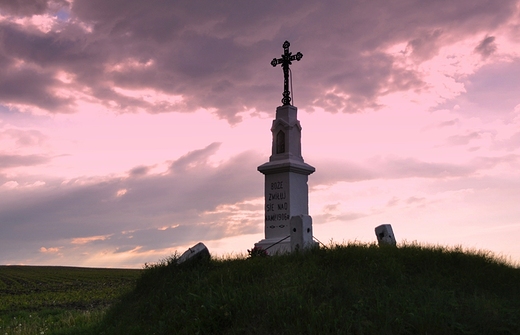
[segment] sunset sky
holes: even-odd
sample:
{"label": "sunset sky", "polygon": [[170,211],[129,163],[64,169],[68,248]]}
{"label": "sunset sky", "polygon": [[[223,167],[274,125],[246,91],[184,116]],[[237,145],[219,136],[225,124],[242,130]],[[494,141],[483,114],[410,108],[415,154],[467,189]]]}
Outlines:
{"label": "sunset sky", "polygon": [[273,68],[269,62],[283,53],[282,42],[290,40],[292,53],[303,52],[303,59],[292,64],[293,98],[302,127],[302,151],[305,162],[317,168],[309,178],[309,213],[313,218],[314,235],[322,242],[376,242],[374,227],[390,223],[398,241],[487,250],[520,264],[520,0],[425,1],[413,0],[336,1],[86,0],[0,0],[0,264],[61,265],[104,267],[141,267],[146,262],[154,262],[202,241],[214,255],[241,255],[263,238],[263,177],[256,168],[268,160],[271,148],[271,124],[282,98],[283,74],[280,67]]}

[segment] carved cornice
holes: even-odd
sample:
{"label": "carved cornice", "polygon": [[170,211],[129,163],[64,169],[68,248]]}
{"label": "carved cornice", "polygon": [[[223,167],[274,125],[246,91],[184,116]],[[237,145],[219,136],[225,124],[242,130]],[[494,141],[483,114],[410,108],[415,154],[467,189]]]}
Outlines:
{"label": "carved cornice", "polygon": [[285,159],[283,160],[278,160],[265,163],[257,168],[259,172],[265,174],[270,174],[288,172],[293,172],[298,174],[309,175],[315,172],[315,168],[308,164],[303,162],[292,160],[294,159]]}

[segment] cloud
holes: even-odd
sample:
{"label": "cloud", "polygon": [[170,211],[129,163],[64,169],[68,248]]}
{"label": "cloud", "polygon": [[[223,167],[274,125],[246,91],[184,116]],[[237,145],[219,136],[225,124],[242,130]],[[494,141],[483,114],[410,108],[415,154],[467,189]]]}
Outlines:
{"label": "cloud", "polygon": [[467,145],[472,140],[476,140],[481,138],[482,137],[482,133],[480,132],[476,132],[476,131],[470,133],[466,135],[458,135],[450,136],[447,140],[448,144],[451,145]]}
{"label": "cloud", "polygon": [[387,178],[413,178],[417,177],[422,178],[436,178],[459,177],[466,176],[474,171],[473,167],[447,163],[429,162],[424,162],[414,158],[396,158],[386,159],[376,158],[370,161],[375,166],[382,166],[383,176]]}
{"label": "cloud", "polygon": [[497,46],[495,42],[495,37],[493,36],[486,36],[474,50],[475,52],[480,54],[485,58],[491,55],[492,54],[497,50]]}
{"label": "cloud", "polygon": [[41,247],[40,250],[41,253],[59,253],[61,248],[57,247],[51,247],[49,248]]}
{"label": "cloud", "polygon": [[440,128],[447,127],[459,124],[460,122],[461,121],[457,118],[455,119],[454,119],[442,122],[437,126]]}
{"label": "cloud", "polygon": [[484,65],[473,74],[466,77],[463,81],[466,93],[461,95],[449,102],[460,107],[453,110],[455,113],[467,116],[482,118],[487,121],[491,121],[500,118],[507,118],[519,102],[517,94],[520,90],[520,82],[518,79],[520,76],[520,59],[515,58],[505,61],[501,61]]}
{"label": "cloud", "polygon": [[31,166],[43,164],[51,160],[49,158],[42,155],[16,155],[0,154],[0,169],[24,166]]}
{"label": "cloud", "polygon": [[139,166],[132,169],[131,169],[129,173],[131,177],[136,177],[145,175],[149,172],[150,168],[151,167],[143,166]]}
{"label": "cloud", "polygon": [[[383,157],[379,156],[368,159],[363,162],[357,162],[333,160],[325,160],[315,165],[318,172],[310,180],[310,184],[314,187],[321,185],[331,185],[340,182],[358,182],[379,179],[392,180],[390,179],[419,178],[436,179],[465,178],[473,176],[477,172],[491,169],[500,164],[517,164],[519,157],[513,154],[506,154],[508,155],[493,157],[477,157],[465,163],[460,164],[441,162],[426,162],[413,157]],[[456,139],[458,145],[469,142],[473,137]]]}
{"label": "cloud", "polygon": [[[106,178],[102,181],[81,183],[77,179],[60,184],[44,185],[28,193],[10,191],[0,192],[0,222],[2,233],[0,240],[0,263],[4,263],[11,257],[16,257],[15,250],[24,255],[40,250],[42,244],[50,251],[55,244],[65,247],[73,245],[77,248],[82,244],[96,246],[95,250],[131,250],[137,247],[144,251],[183,245],[200,240],[209,240],[249,233],[257,233],[261,222],[262,205],[250,207],[247,203],[248,199],[262,198],[262,177],[256,172],[257,154],[246,152],[233,157],[217,166],[208,165],[208,157],[216,152],[219,144],[214,143],[203,149],[189,153],[171,164],[178,169],[170,169],[166,173],[152,174],[132,174],[126,178]],[[250,215],[242,216],[250,210]],[[125,189],[124,195],[119,191]]]}
{"label": "cloud", "polygon": [[424,61],[430,59],[435,56],[442,45],[439,40],[442,35],[442,30],[438,29],[433,30],[421,32],[419,37],[415,38],[408,42],[407,48],[411,48],[411,56],[419,60]]}
{"label": "cloud", "polygon": [[15,0],[13,1],[5,0],[0,2],[0,8],[1,10],[10,14],[24,16],[39,14],[44,13],[48,8],[48,0]]}
{"label": "cloud", "polygon": [[510,138],[499,141],[495,144],[495,147],[499,149],[505,149],[509,151],[513,151],[518,149],[520,146],[520,131],[512,135]]}
{"label": "cloud", "polygon": [[194,167],[200,164],[207,164],[207,160],[211,155],[215,154],[219,147],[220,147],[221,143],[213,143],[203,149],[195,150],[190,152],[175,161],[171,164],[171,168],[174,172],[178,173]]}
{"label": "cloud", "polygon": [[0,132],[0,139],[6,139],[4,138],[10,139],[14,142],[17,147],[29,147],[39,145],[44,142],[48,138],[42,132],[34,129],[29,130],[19,129],[7,129]]}
{"label": "cloud", "polygon": [[52,112],[57,111],[69,112],[68,105],[72,104],[71,98],[63,98],[58,96],[53,92],[53,88],[59,88],[58,82],[53,78],[53,74],[49,71],[23,67],[19,69],[15,69],[11,66],[3,69],[0,79],[0,100],[5,104],[10,104],[33,105]]}
{"label": "cloud", "polygon": [[[295,103],[332,112],[353,113],[380,107],[379,97],[392,92],[425,88],[421,74],[412,68],[405,68],[385,51],[388,46],[407,42],[417,62],[426,60],[437,52],[440,42],[451,43],[501,25],[514,11],[515,1],[502,1],[500,6],[489,0],[474,1],[470,4],[451,2],[428,4],[407,0],[377,3],[332,1],[326,5],[308,1],[285,1],[272,4],[233,1],[220,4],[204,1],[163,2],[75,0],[69,10],[67,2],[23,1],[3,6],[9,12],[21,15],[57,13],[60,5],[70,12],[70,18],[45,33],[20,24],[3,22],[0,26],[0,59],[4,74],[0,83],[0,103],[37,106],[51,112],[69,112],[81,100],[95,102],[107,109],[122,112],[141,110],[149,112],[185,112],[205,108],[231,123],[241,122],[240,113],[252,109],[267,111],[282,97],[282,72],[269,66],[269,61],[282,52],[281,43],[288,38],[304,56],[303,61],[293,65]],[[174,103],[146,101],[143,97],[131,97],[121,93],[120,89],[135,91],[148,89],[172,97],[182,97],[182,102]],[[478,50],[485,54],[492,51],[492,41],[485,39]],[[58,79],[64,71],[70,79],[66,83]]]}

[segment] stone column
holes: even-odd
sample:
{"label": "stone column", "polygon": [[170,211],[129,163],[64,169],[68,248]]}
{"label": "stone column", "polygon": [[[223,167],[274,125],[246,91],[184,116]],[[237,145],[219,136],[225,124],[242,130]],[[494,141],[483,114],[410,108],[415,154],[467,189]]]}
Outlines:
{"label": "stone column", "polygon": [[[254,245],[267,250],[268,254],[273,254],[291,251],[290,228],[290,220],[292,216],[308,215],[308,176],[314,172],[315,168],[305,163],[301,154],[301,126],[297,118],[297,108],[290,105],[285,105],[277,108],[276,113],[276,118],[273,122],[271,129],[272,135],[272,153],[268,162],[258,167],[258,171],[265,175],[265,186],[264,190],[265,200],[265,238]],[[286,239],[276,245],[270,246],[285,238]]]}

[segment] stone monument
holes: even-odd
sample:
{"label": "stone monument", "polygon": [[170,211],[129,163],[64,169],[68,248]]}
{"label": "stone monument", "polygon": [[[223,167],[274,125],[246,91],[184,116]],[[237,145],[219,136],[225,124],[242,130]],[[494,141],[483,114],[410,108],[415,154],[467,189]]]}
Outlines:
{"label": "stone monument", "polygon": [[[269,255],[288,252],[295,248],[303,248],[312,245],[312,219],[308,214],[308,176],[314,172],[315,168],[304,162],[301,152],[301,132],[302,128],[297,118],[297,108],[291,105],[289,86],[289,67],[293,60],[299,61],[303,56],[299,51],[295,56],[289,50],[290,43],[286,40],[283,45],[284,51],[281,58],[271,60],[271,65],[275,66],[281,63],[284,75],[284,89],[282,103],[276,110],[276,116],[271,128],[272,136],[272,153],[268,162],[258,167],[258,171],[265,175],[265,186],[264,190],[265,202],[265,238],[257,243],[255,247],[265,249]],[[294,219],[291,226],[291,217],[299,217]],[[291,239],[299,239],[291,244]]]}

